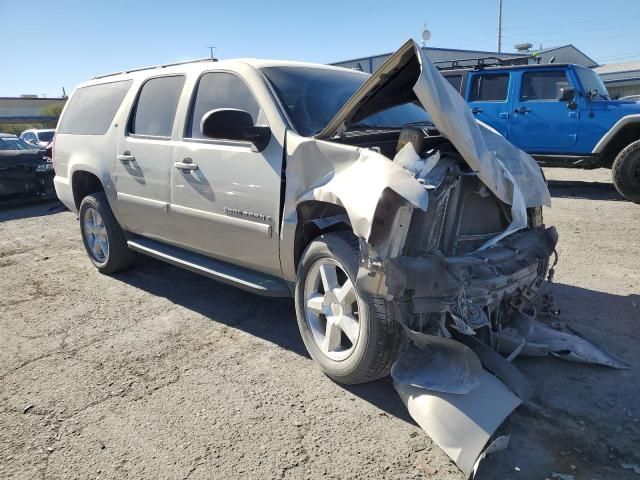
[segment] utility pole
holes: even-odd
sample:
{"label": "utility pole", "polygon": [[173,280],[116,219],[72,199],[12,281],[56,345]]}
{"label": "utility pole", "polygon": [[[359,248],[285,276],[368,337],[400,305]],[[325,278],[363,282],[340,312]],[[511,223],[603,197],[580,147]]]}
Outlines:
{"label": "utility pole", "polygon": [[217,48],[214,46],[209,46],[211,59],[214,59],[214,50]]}
{"label": "utility pole", "polygon": [[501,54],[502,36],[502,5],[503,1],[502,0],[498,0],[498,10],[499,8],[498,16],[498,20],[497,41],[497,52]]}

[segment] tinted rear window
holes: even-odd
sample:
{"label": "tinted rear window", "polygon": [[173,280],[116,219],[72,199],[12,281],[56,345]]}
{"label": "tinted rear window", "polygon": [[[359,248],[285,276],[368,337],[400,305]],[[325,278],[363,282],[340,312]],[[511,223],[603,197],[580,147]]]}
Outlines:
{"label": "tinted rear window", "polygon": [[165,137],[171,136],[175,115],[179,99],[185,80],[184,76],[170,76],[153,78],[143,84],[130,125],[130,133],[138,135]]}
{"label": "tinted rear window", "polygon": [[471,89],[469,97],[469,101],[503,101],[507,99],[508,86],[509,82],[509,74],[486,74],[484,75],[474,75],[471,84]]}
{"label": "tinted rear window", "polygon": [[114,82],[78,88],[71,98],[58,127],[58,133],[65,134],[88,135],[100,135],[106,133],[120,105],[131,85],[131,80]]}

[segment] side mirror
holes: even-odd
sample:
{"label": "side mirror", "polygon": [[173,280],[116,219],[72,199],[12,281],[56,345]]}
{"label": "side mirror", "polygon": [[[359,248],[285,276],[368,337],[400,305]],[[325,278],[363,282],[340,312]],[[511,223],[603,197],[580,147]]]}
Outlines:
{"label": "side mirror", "polygon": [[257,151],[263,150],[267,145],[271,137],[271,129],[267,126],[258,126],[254,125],[251,115],[247,112],[242,110],[229,108],[210,110],[202,116],[200,127],[202,135],[208,138],[250,142],[254,145]]}
{"label": "side mirror", "polygon": [[573,100],[575,95],[575,89],[570,87],[565,87],[567,88],[560,88],[557,99],[560,101],[564,102],[568,102]]}

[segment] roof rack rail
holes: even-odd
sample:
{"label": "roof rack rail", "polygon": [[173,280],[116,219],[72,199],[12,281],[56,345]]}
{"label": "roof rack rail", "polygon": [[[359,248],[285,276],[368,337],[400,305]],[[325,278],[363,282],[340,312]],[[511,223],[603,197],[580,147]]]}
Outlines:
{"label": "roof rack rail", "polygon": [[529,60],[533,58],[532,56],[525,56],[505,59],[494,56],[490,56],[486,57],[483,57],[453,60],[434,62],[434,64],[438,70],[474,69],[480,70],[486,67],[520,65],[524,65],[529,64]]}
{"label": "roof rack rail", "polygon": [[205,57],[207,58],[202,58],[178,62],[163,64],[154,65],[150,66],[142,67],[104,74],[93,77],[95,79],[99,79],[111,76],[122,74],[135,72],[153,69],[159,68],[163,68],[193,63],[204,62],[208,61],[215,62],[219,59],[210,57]]}

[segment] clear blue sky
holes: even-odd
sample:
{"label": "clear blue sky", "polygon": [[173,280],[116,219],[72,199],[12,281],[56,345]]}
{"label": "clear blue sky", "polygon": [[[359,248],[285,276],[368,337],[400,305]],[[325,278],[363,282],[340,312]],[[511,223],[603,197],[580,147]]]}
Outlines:
{"label": "clear blue sky", "polygon": [[[239,0],[226,2],[191,0],[178,1],[118,0],[94,1],[90,0],[24,1],[0,0],[0,43],[2,54],[0,74],[0,96],[31,94],[60,95],[63,85],[69,94],[77,83],[98,74],[133,67],[207,56],[209,44],[215,46],[218,58],[253,57],[301,60],[325,63],[393,51],[409,38],[419,38],[424,22],[433,33],[429,46],[495,50],[498,0],[403,0],[362,2],[351,0],[297,1]],[[515,43],[528,42],[545,47],[571,43],[602,64],[640,59],[640,0],[504,0],[504,50],[510,51]]]}

